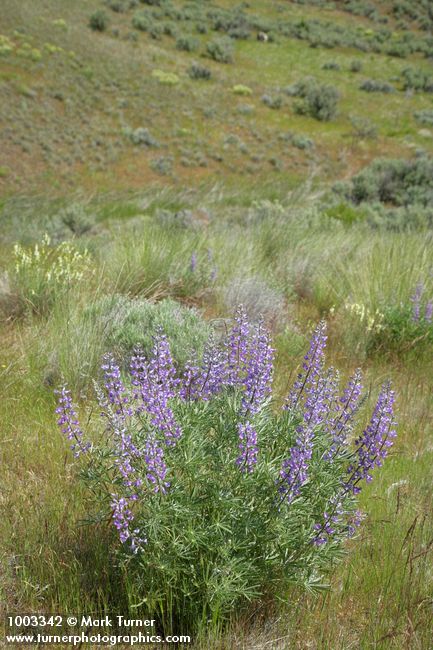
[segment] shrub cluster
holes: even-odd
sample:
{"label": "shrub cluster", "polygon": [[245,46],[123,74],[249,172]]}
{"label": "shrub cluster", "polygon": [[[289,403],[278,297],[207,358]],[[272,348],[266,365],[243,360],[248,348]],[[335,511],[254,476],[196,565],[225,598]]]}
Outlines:
{"label": "shrub cluster", "polygon": [[300,114],[308,115],[320,121],[329,121],[336,117],[339,94],[336,88],[330,85],[320,84],[315,78],[308,77],[286,89],[287,94],[302,98],[302,101],[295,104],[295,111]]}
{"label": "shrub cluster", "polygon": [[139,127],[133,130],[128,128],[124,130],[125,135],[129,138],[134,145],[145,145],[151,147],[158,147],[159,143],[153,135],[150,132],[147,128],[143,127]]}
{"label": "shrub cluster", "polygon": [[[433,45],[429,37],[420,37],[419,34],[407,31],[396,37],[390,28],[381,27],[377,29],[360,30],[356,27],[312,18],[270,20],[245,9],[243,5],[225,9],[214,6],[210,7],[205,3],[186,4],[181,7],[176,7],[170,2],[161,0],[153,10],[146,10],[138,13],[147,14],[147,18],[135,19],[136,26],[157,38],[163,33],[174,35],[173,21],[194,24],[198,33],[205,33],[210,29],[232,39],[244,39],[264,31],[269,40],[274,40],[275,35],[291,38],[296,38],[307,41],[312,47],[350,47],[365,52],[379,52],[399,57],[405,57],[414,52],[419,52],[427,57],[433,54]],[[378,23],[386,21],[386,17],[373,13],[368,3],[352,1],[342,6],[353,13],[366,16]],[[169,32],[164,30],[167,18],[170,22]],[[120,0],[112,0],[112,2],[120,5]],[[326,7],[326,3],[315,3]]]}
{"label": "shrub cluster", "polygon": [[420,230],[429,230],[433,229],[433,207],[430,205],[425,206],[418,204],[404,206],[392,207],[379,203],[374,203],[370,204],[363,204],[366,211],[366,221],[373,229],[381,229],[396,232],[410,232]]}
{"label": "shrub cluster", "polygon": [[356,73],[360,72],[362,69],[362,62],[358,59],[354,59],[350,64],[350,68],[349,68],[351,72]]}
{"label": "shrub cluster", "polygon": [[282,97],[278,95],[274,95],[264,94],[261,98],[262,103],[266,105],[268,107],[272,109],[277,110],[281,108],[283,103],[283,101]]}
{"label": "shrub cluster", "polygon": [[225,306],[229,312],[233,312],[237,305],[242,304],[250,322],[258,322],[262,317],[269,328],[276,329],[283,323],[286,315],[286,307],[284,297],[280,291],[272,287],[262,278],[254,276],[245,278],[233,278],[228,286],[224,287],[222,291],[222,298]]}
{"label": "shrub cluster", "polygon": [[205,66],[201,64],[194,62],[187,70],[188,75],[191,79],[198,80],[209,80],[211,77],[211,71]]}
{"label": "shrub cluster", "polygon": [[413,90],[417,92],[424,92],[433,93],[433,78],[426,72],[420,69],[409,68],[405,68],[401,74],[403,81],[403,86],[404,90]]}
{"label": "shrub cluster", "polygon": [[115,13],[126,13],[133,4],[127,0],[104,0],[104,4]]}
{"label": "shrub cluster", "polygon": [[131,298],[119,294],[112,296],[104,296],[85,309],[83,316],[85,321],[98,323],[102,332],[103,344],[103,349],[114,353],[119,361],[122,368],[127,368],[134,347],[139,345],[146,354],[150,354],[153,338],[157,332],[158,328],[162,328],[170,339],[173,357],[178,367],[183,368],[193,352],[202,353],[204,345],[210,334],[210,329],[197,310],[187,307],[172,299],[164,299],[159,302],[155,303],[142,298]]}
{"label": "shrub cluster", "polygon": [[191,36],[182,36],[177,39],[176,44],[176,48],[181,51],[192,52],[198,49],[200,43],[198,39]]}
{"label": "shrub cluster", "polygon": [[415,23],[415,26],[422,30],[431,32],[433,25],[433,9],[430,0],[417,0],[416,4],[408,0],[394,0],[392,4],[392,14],[398,19],[404,21],[405,26]]}
{"label": "shrub cluster", "polygon": [[330,61],[323,64],[322,67],[323,70],[327,70],[340,71],[341,69],[340,65],[337,63],[333,61]]}
{"label": "shrub cluster", "polygon": [[419,123],[424,125],[433,126],[433,109],[423,109],[425,110],[418,111],[414,113],[414,117]]}
{"label": "shrub cluster", "polygon": [[228,37],[217,37],[208,42],[206,47],[209,57],[218,62],[228,64],[233,63],[234,57],[234,47],[232,39]]}
{"label": "shrub cluster", "polygon": [[90,16],[89,25],[92,30],[102,32],[106,30],[109,22],[107,14],[102,10],[98,10]]}
{"label": "shrub cluster", "polygon": [[432,204],[433,192],[433,160],[429,157],[424,156],[411,160],[378,159],[374,161],[351,179],[350,183],[344,186],[347,197],[357,204],[364,202],[378,202],[389,205],[398,206],[420,205],[426,207]]}
{"label": "shrub cluster", "polygon": [[369,119],[356,116],[351,116],[350,121],[354,136],[359,139],[375,139],[377,136],[377,127]]}
{"label": "shrub cluster", "polygon": [[290,132],[284,132],[280,133],[278,137],[280,141],[286,142],[295,147],[301,150],[306,150],[314,148],[314,141],[308,137],[304,135],[298,133]]}
{"label": "shrub cluster", "polygon": [[359,86],[360,90],[371,93],[375,92],[386,93],[392,93],[396,91],[395,87],[391,84],[385,81],[369,79],[365,79]]}

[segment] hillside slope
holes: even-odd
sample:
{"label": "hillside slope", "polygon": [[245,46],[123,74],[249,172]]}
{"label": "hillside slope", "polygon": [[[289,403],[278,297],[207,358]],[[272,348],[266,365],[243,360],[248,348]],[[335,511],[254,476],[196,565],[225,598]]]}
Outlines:
{"label": "hillside slope", "polygon": [[[378,155],[409,157],[415,149],[433,150],[431,115],[433,104],[432,39],[415,18],[396,14],[389,2],[387,16],[382,3],[312,2],[250,2],[234,6],[230,3],[116,0],[80,0],[60,6],[53,0],[25,3],[3,0],[0,22],[0,188],[5,193],[42,189],[58,193],[73,186],[93,190],[144,186],[153,181],[192,185],[205,181],[227,180],[232,184],[248,178],[278,180],[291,185],[313,173],[326,180],[349,175]],[[334,87],[338,95],[336,111],[329,121],[314,118],[296,93],[296,84],[314,76],[323,96],[323,85]],[[96,11],[103,16],[102,32],[88,25]],[[256,40],[259,32],[265,32],[268,42]],[[367,10],[376,5],[376,13]]]}

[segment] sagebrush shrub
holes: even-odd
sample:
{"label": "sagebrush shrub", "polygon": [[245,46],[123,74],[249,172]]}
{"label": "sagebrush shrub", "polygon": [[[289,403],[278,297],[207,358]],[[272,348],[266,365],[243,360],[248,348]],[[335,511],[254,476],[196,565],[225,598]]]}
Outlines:
{"label": "sagebrush shrub", "polygon": [[54,220],[58,219],[74,235],[78,237],[92,230],[95,225],[95,216],[88,213],[83,205],[78,203],[72,203],[59,212],[54,218]]}
{"label": "sagebrush shrub", "polygon": [[422,125],[433,126],[433,109],[423,109],[425,110],[416,111],[414,114],[415,119]]}
{"label": "sagebrush shrub", "polygon": [[176,48],[181,51],[192,52],[198,49],[200,43],[198,39],[191,36],[180,36],[176,42]]}
{"label": "sagebrush shrub", "polygon": [[142,11],[137,11],[134,15],[132,19],[132,24],[134,28],[144,32],[148,32],[153,26],[153,21],[151,17],[146,13]]}
{"label": "sagebrush shrub", "polygon": [[153,171],[160,175],[165,176],[169,175],[172,173],[174,162],[174,158],[171,156],[161,156],[150,161],[150,166]]}
{"label": "sagebrush shrub", "polygon": [[211,77],[211,71],[207,67],[195,62],[187,70],[188,75],[191,79],[198,80],[209,80]]}
{"label": "sagebrush shrub", "polygon": [[362,62],[359,60],[354,59],[350,64],[350,68],[349,68],[351,72],[356,73],[360,72],[362,69]]}
{"label": "sagebrush shrub", "polygon": [[337,62],[331,61],[327,62],[326,62],[322,65],[322,69],[327,70],[340,71],[341,69],[340,65]]}
{"label": "sagebrush shrub", "polygon": [[369,119],[356,116],[350,117],[350,122],[353,130],[353,134],[356,138],[361,139],[375,139],[377,136],[377,127]]}
{"label": "sagebrush shrub", "polygon": [[284,322],[286,315],[286,306],[283,294],[279,291],[269,286],[265,280],[259,277],[246,277],[242,278],[232,278],[229,285],[223,288],[222,293],[222,298],[225,306],[230,313],[234,311],[237,305],[242,304],[251,322],[256,322],[263,318],[268,326],[277,328]]}
{"label": "sagebrush shrub", "polygon": [[176,37],[178,32],[175,23],[168,21],[170,22],[165,22],[162,27],[162,30],[165,35],[173,37]]}
{"label": "sagebrush shrub", "polygon": [[146,609],[164,630],[180,624],[192,629],[224,623],[232,613],[261,598],[286,599],[293,584],[312,589],[323,587],[322,576],[340,556],[346,538],[353,535],[360,520],[355,498],[365,480],[370,482],[373,468],[381,466],[395,435],[393,416],[394,393],[387,382],[381,389],[369,425],[353,439],[359,410],[363,403],[360,371],[356,371],[341,394],[336,370],[324,366],[325,324],[317,326],[300,373],[282,409],[270,401],[274,354],[268,333],[261,323],[251,325],[241,307],[224,341],[218,344],[210,338],[201,358],[193,357],[183,372],[176,372],[167,338],[161,331],[156,335],[150,356],[137,349],[131,361],[129,378],[123,377],[112,355],[106,355],[102,367],[104,387],[95,387],[103,421],[90,438],[82,432],[69,390],[64,386],[59,392],[58,423],[84,467],[81,474],[96,497],[97,521],[110,520],[117,529],[130,574],[146,601]]}
{"label": "sagebrush shrub", "polygon": [[213,39],[207,43],[207,48],[206,46],[207,53],[212,59],[218,62],[228,64],[233,63],[234,57],[234,47],[232,39],[228,37],[219,37]]}
{"label": "sagebrush shrub", "polygon": [[109,22],[107,14],[102,10],[98,10],[90,16],[89,25],[92,30],[102,32],[106,30]]}
{"label": "sagebrush shrub", "polygon": [[126,134],[134,145],[145,145],[151,147],[158,147],[159,143],[157,139],[150,133],[149,129],[143,127],[139,127],[133,130],[128,128],[124,130],[125,136]]}
{"label": "sagebrush shrub", "polygon": [[369,203],[362,206],[365,208],[367,222],[371,227],[375,229],[379,228],[393,232],[411,232],[419,230],[427,231],[433,229],[433,210],[429,205],[425,206],[418,204],[406,205],[395,207],[390,207],[382,203]]}
{"label": "sagebrush shrub", "polygon": [[313,77],[308,77],[293,85],[287,88],[286,93],[293,96],[301,97],[303,100],[295,105],[295,111],[300,114],[308,115],[320,121],[329,121],[336,117],[339,94],[336,88],[332,86],[318,83]]}
{"label": "sagebrush shrub", "polygon": [[394,159],[377,159],[354,176],[349,183],[344,185],[345,195],[355,203],[370,202],[377,202],[395,206],[406,206],[419,204],[426,207],[430,206],[433,196],[433,158],[423,156],[412,160]]}
{"label": "sagebrush shrub", "polygon": [[128,10],[129,6],[128,3],[125,2],[121,0],[104,0],[104,4],[109,8],[116,13],[124,13]]}
{"label": "sagebrush shrub", "polygon": [[272,109],[277,110],[281,108],[282,104],[282,97],[280,96],[274,96],[266,94],[264,94],[261,98],[262,102],[267,106]]}
{"label": "sagebrush shrub", "polygon": [[433,92],[433,77],[426,72],[420,69],[409,68],[405,68],[401,74],[403,81],[403,86],[404,90],[413,90],[417,92]]}
{"label": "sagebrush shrub", "polygon": [[103,297],[85,309],[83,319],[97,322],[100,327],[104,350],[113,352],[121,363],[122,368],[127,367],[134,347],[139,346],[148,355],[151,351],[153,338],[157,332],[158,328],[162,328],[170,340],[173,358],[179,367],[183,367],[194,349],[200,355],[211,331],[209,326],[196,309],[189,308],[172,299],[164,299],[156,303],[140,298],[131,298],[121,295]]}
{"label": "sagebrush shrub", "polygon": [[360,86],[360,90],[367,92],[375,92],[388,93],[392,93],[396,91],[395,87],[391,84],[385,81],[369,79],[364,80]]}

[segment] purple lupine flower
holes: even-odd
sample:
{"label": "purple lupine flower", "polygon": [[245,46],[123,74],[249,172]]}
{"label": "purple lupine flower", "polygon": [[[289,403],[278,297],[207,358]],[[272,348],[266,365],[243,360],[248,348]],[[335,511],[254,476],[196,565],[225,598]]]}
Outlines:
{"label": "purple lupine flower", "polygon": [[326,345],[327,338],[326,333],[326,323],[322,320],[315,329],[310,342],[309,350],[305,356],[302,366],[302,370],[298,375],[293,387],[288,397],[284,408],[288,410],[293,410],[297,407],[303,393],[309,386],[315,384],[323,371],[324,359],[324,349]]}
{"label": "purple lupine flower", "polygon": [[[322,523],[316,523],[313,527],[315,534],[311,541],[315,546],[322,546],[328,542],[335,533],[337,525],[341,531],[346,533],[349,538],[354,536],[357,527],[359,527],[364,517],[363,513],[358,510],[348,513],[343,508],[342,502],[348,491],[344,490],[329,501],[330,512],[324,511]],[[344,525],[344,519],[345,515],[347,518]]]}
{"label": "purple lupine flower", "polygon": [[214,266],[211,271],[210,274],[210,280],[211,282],[215,282],[217,278],[218,274],[218,267]]}
{"label": "purple lupine flower", "polygon": [[199,394],[203,400],[207,400],[214,395],[216,395],[226,383],[226,358],[222,349],[215,342],[211,335],[203,351],[203,362],[199,380],[198,388]]}
{"label": "purple lupine flower", "polygon": [[115,438],[115,448],[116,458],[115,463],[118,468],[125,487],[131,488],[140,488],[142,485],[142,479],[138,476],[135,468],[133,465],[133,460],[140,458],[142,454],[133,443],[131,435],[120,425],[114,428]]}
{"label": "purple lupine flower", "polygon": [[116,495],[112,495],[111,507],[113,511],[113,522],[116,528],[118,529],[121,542],[123,543],[130,537],[129,524],[134,518],[129,506],[127,498],[121,497],[116,497]]}
{"label": "purple lupine flower", "polygon": [[339,524],[344,513],[341,502],[338,501],[334,503],[332,499],[330,505],[333,506],[331,513],[326,511],[323,514],[323,523],[316,523],[313,527],[316,533],[312,541],[314,545],[319,546],[326,544],[330,537],[335,533],[336,527]]}
{"label": "purple lupine flower", "polygon": [[162,385],[167,392],[167,396],[174,397],[174,389],[178,382],[175,378],[176,372],[174,361],[172,356],[169,342],[166,335],[163,333],[162,328],[159,327],[156,334],[153,338],[153,346],[150,358],[149,367],[149,372],[151,380],[154,385]]}
{"label": "purple lupine flower", "polygon": [[131,409],[125,406],[128,402],[127,392],[122,381],[119,368],[111,354],[106,354],[103,358],[103,363],[101,368],[104,372],[105,387],[106,389],[109,402],[115,407],[115,412],[122,417],[133,414],[132,413]]}
{"label": "purple lupine flower", "polygon": [[135,388],[134,396],[143,403],[138,405],[137,410],[139,412],[145,409],[151,417],[151,424],[163,433],[167,445],[174,445],[183,433],[176,421],[172,410],[169,405],[169,400],[175,396],[175,387],[179,381],[175,377],[176,373],[167,338],[160,330],[154,338],[154,345],[151,357],[149,362],[138,350],[134,355],[131,361],[131,367],[132,383]]}
{"label": "purple lupine flower", "polygon": [[428,323],[432,323],[433,311],[433,301],[431,300],[429,300],[426,305],[425,312],[425,319]]}
{"label": "purple lupine flower", "polygon": [[185,365],[184,371],[181,380],[181,385],[179,390],[179,394],[182,399],[186,401],[195,400],[199,399],[200,395],[199,388],[199,379],[201,375],[201,369],[197,362],[196,355],[194,358],[190,359]]}
{"label": "purple lupine flower", "polygon": [[[142,485],[142,480],[137,476],[136,471],[132,463],[135,458],[140,458],[141,454],[139,450],[133,443],[131,434],[127,432],[125,421],[124,412],[119,409],[113,410],[113,404],[106,392],[105,393],[95,381],[94,386],[98,403],[101,408],[101,416],[107,419],[112,436],[114,445],[113,450],[115,457],[115,463],[121,476],[123,484],[129,488],[133,487],[138,488]],[[117,400],[114,400],[114,407],[118,404]]]}
{"label": "purple lupine flower", "polygon": [[353,537],[355,533],[357,528],[361,525],[361,523],[365,516],[360,510],[356,510],[349,518],[347,522],[347,537]]}
{"label": "purple lupine flower", "polygon": [[140,531],[137,529],[131,530],[130,525],[134,519],[130,506],[131,502],[126,498],[111,494],[112,498],[110,506],[112,510],[112,516],[114,525],[119,532],[120,541],[124,543],[128,541],[131,546],[131,550],[136,554],[141,547],[141,545],[148,541],[144,538],[139,537]]}
{"label": "purple lupine flower", "polygon": [[145,409],[144,404],[140,403],[142,396],[143,387],[148,385],[150,381],[147,359],[146,358],[139,347],[134,349],[134,351],[130,363],[130,371],[132,388],[132,397],[138,403],[135,407],[137,413],[141,412]]}
{"label": "purple lupine flower", "polygon": [[165,494],[170,483],[165,480],[167,472],[167,467],[164,458],[164,454],[163,450],[154,436],[151,433],[146,440],[144,455],[146,466],[146,477],[153,487],[153,492]]}
{"label": "purple lupine flower", "polygon": [[226,359],[223,350],[214,341],[211,335],[204,349],[201,367],[198,366],[195,360],[190,361],[186,366],[181,382],[180,396],[185,400],[199,400],[208,401],[212,396],[217,394],[226,383]]}
{"label": "purple lupine flower", "polygon": [[179,396],[185,401],[195,400],[199,397],[197,389],[198,380],[201,370],[197,357],[196,352],[194,351],[191,358],[185,363],[184,369],[180,379]]}
{"label": "purple lupine flower", "polygon": [[314,427],[323,424],[326,426],[328,415],[335,402],[338,388],[338,380],[339,376],[337,371],[331,366],[324,377],[318,377],[314,383],[309,384],[307,389],[304,388],[305,394],[303,418],[306,426]]}
{"label": "purple lupine flower", "polygon": [[257,439],[257,434],[255,430],[249,422],[244,423],[246,424],[238,423],[238,431],[240,443],[239,446],[240,454],[236,461],[236,463],[242,472],[247,473],[252,473],[257,461],[258,452]]}
{"label": "purple lupine flower", "polygon": [[420,320],[420,316],[421,298],[424,291],[424,286],[421,281],[417,283],[414,293],[410,299],[413,304],[412,319],[413,321],[417,322]]}
{"label": "purple lupine flower", "polygon": [[348,467],[348,478],[344,486],[354,494],[360,493],[359,482],[364,479],[368,482],[372,481],[371,471],[376,467],[382,466],[384,459],[387,455],[389,447],[393,444],[392,440],[396,435],[393,418],[393,406],[395,399],[395,394],[391,387],[390,382],[386,382],[383,386],[379,395],[370,423],[359,438],[355,441],[356,449],[356,462]]}
{"label": "purple lupine flower", "polygon": [[329,400],[332,399],[335,371],[331,368],[326,377],[319,377],[316,383],[310,383],[308,388],[303,416],[303,421],[296,429],[297,436],[294,445],[289,451],[289,457],[283,462],[278,481],[279,491],[282,496],[281,500],[290,504],[295,497],[299,495],[301,488],[308,479],[308,468],[312,455],[315,428],[324,422],[329,406]]}
{"label": "purple lupine flower", "polygon": [[191,254],[190,265],[190,270],[193,274],[195,272],[197,265],[197,255],[195,251]]}
{"label": "purple lupine flower", "polygon": [[362,371],[358,368],[350,379],[342,395],[339,399],[335,409],[336,413],[326,426],[328,433],[333,437],[333,443],[327,455],[328,459],[332,459],[340,448],[347,444],[348,433],[350,433],[354,418],[360,406],[360,400],[363,388],[362,383]]}
{"label": "purple lupine flower", "polygon": [[245,377],[243,381],[244,394],[243,392],[241,411],[245,415],[248,413],[256,414],[262,403],[270,393],[272,378],[274,349],[271,347],[269,334],[264,326],[263,321],[260,321],[253,332],[249,346],[249,351],[245,366]]}
{"label": "purple lupine flower", "polygon": [[284,461],[280,470],[279,491],[282,496],[281,501],[285,500],[289,505],[299,493],[302,486],[306,481],[308,477],[308,467],[312,454],[312,448],[311,431],[299,428],[298,432],[297,444],[289,450],[289,458]]}
{"label": "purple lupine flower", "polygon": [[246,312],[241,304],[237,310],[234,319],[234,323],[229,334],[227,344],[227,381],[229,385],[238,385],[240,379],[245,370],[248,358],[249,348],[249,341],[250,327]]}
{"label": "purple lupine flower", "polygon": [[85,453],[90,447],[90,443],[83,443],[83,433],[80,427],[75,407],[72,401],[70,390],[64,384],[60,390],[55,392],[59,395],[58,402],[58,407],[54,410],[60,416],[56,422],[69,441],[74,441],[70,448],[74,452],[74,456],[78,457],[81,453]]}
{"label": "purple lupine flower", "polygon": [[151,417],[151,424],[163,433],[165,439],[165,443],[169,446],[175,445],[177,440],[181,437],[182,431],[175,418],[172,410],[168,405],[168,395],[163,390],[162,385],[156,390],[152,385],[150,390],[146,395],[143,391],[142,395],[147,411]]}

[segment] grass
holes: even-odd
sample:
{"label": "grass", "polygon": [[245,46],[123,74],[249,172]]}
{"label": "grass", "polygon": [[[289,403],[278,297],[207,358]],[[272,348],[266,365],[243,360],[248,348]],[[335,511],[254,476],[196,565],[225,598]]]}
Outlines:
{"label": "grass", "polygon": [[[419,279],[425,282],[427,295],[433,296],[430,233],[424,230],[402,233],[370,228],[361,217],[348,224],[326,216],[329,184],[347,178],[378,156],[408,157],[418,148],[433,152],[433,139],[421,134],[413,113],[433,106],[428,93],[404,94],[399,80],[393,81],[399,91],[390,95],[361,92],[358,85],[366,78],[389,81],[409,66],[429,71],[429,62],[416,55],[403,59],[345,48],[312,48],[304,41],[280,38],[265,44],[252,39],[235,41],[235,64],[222,65],[193,53],[176,50],[174,37],[155,40],[141,32],[131,41],[131,15],[108,11],[111,23],[106,32],[96,34],[87,28],[90,14],[103,6],[100,0],[78,0],[60,7],[54,0],[26,3],[3,0],[0,30],[20,48],[24,41],[42,53],[40,61],[12,54],[0,56],[0,189],[0,422],[1,442],[0,599],[3,611],[88,612],[145,616],[147,611],[119,556],[116,536],[105,522],[85,524],[89,500],[75,479],[76,465],[55,425],[53,390],[63,376],[70,382],[82,407],[92,406],[90,384],[97,375],[102,346],[100,323],[84,319],[85,310],[102,296],[119,293],[159,300],[167,296],[196,308],[217,328],[229,314],[223,299],[228,286],[240,278],[258,278],[283,297],[285,320],[274,332],[278,362],[275,383],[282,398],[301,364],[311,327],[323,316],[329,323],[329,361],[347,375],[359,364],[373,393],[386,377],[391,377],[398,395],[398,438],[390,458],[361,497],[367,517],[357,538],[349,542],[344,559],[328,577],[331,589],[319,597],[293,590],[287,603],[260,602],[235,617],[230,630],[206,632],[192,647],[221,649],[277,648],[343,650],[362,648],[427,650],[432,642],[433,547],[431,346],[414,345],[398,350],[371,350],[367,329],[344,308],[348,301],[373,310],[408,302]],[[96,273],[87,282],[54,292],[50,306],[44,314],[11,312],[16,297],[6,289],[14,274],[13,244],[34,245],[47,231],[56,242],[68,237],[90,252]],[[337,88],[341,95],[337,119],[325,124],[296,114],[284,88],[308,75]],[[342,25],[371,27],[371,21],[340,11],[290,3],[284,5],[284,17],[338,21]],[[65,224],[61,214],[70,204],[80,204],[91,229],[77,237]],[[135,146],[122,134],[125,128],[148,128],[161,147]],[[350,118],[368,116],[378,132],[377,139],[354,138]],[[249,9],[272,21],[280,16],[277,4],[251,0]],[[194,59],[211,69],[210,81],[191,80],[186,72]],[[152,159],[173,156],[173,171],[164,178],[152,170]],[[279,136],[289,133],[313,139],[314,148],[301,151]],[[263,94],[283,96],[282,109],[272,111],[260,101]],[[179,83],[165,86],[151,75],[156,70],[178,75]],[[232,89],[241,83],[253,91],[248,97],[237,97]],[[210,248],[217,278],[212,281],[205,262]],[[215,34],[194,34],[203,48]],[[196,276],[190,272],[191,254],[200,260]],[[362,72],[349,72],[354,58],[362,62]],[[247,103],[254,108],[250,114],[239,113],[238,106]],[[323,70],[323,64],[333,60],[341,70]]]}

